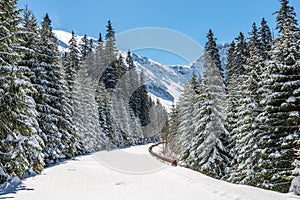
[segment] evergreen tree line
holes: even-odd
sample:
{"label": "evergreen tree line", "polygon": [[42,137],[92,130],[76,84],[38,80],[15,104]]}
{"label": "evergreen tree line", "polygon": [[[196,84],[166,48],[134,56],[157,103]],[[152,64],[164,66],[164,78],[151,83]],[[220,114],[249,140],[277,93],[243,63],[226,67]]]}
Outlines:
{"label": "evergreen tree line", "polygon": [[17,8],[17,0],[5,0],[0,2],[0,140],[0,183],[7,181],[10,177],[17,176],[21,177],[27,174],[40,173],[44,167],[76,155],[108,148],[112,148],[139,144],[151,141],[157,137],[143,132],[143,127],[157,119],[150,116],[150,108],[159,109],[161,114],[166,114],[159,102],[155,103],[148,97],[142,73],[139,77],[135,67],[129,51],[125,59],[116,53],[114,33],[109,20],[107,27],[105,44],[100,36],[96,50],[92,40],[85,35],[82,39],[82,45],[78,46],[77,39],[73,31],[70,39],[68,50],[62,55],[58,49],[57,38],[53,35],[50,17],[46,14],[39,27],[36,19],[30,10]]}
{"label": "evergreen tree line", "polygon": [[266,22],[263,18],[259,27],[254,23],[247,39],[242,32],[230,45],[227,55],[226,74],[225,79],[220,63],[220,58],[213,33],[210,29],[207,36],[208,40],[205,47],[203,77],[199,78],[193,77],[186,87],[177,105],[173,109],[168,120],[165,131],[167,143],[167,153],[178,158],[181,164],[216,178],[239,184],[244,184],[284,192],[288,191],[291,181],[299,172],[300,128],[300,32],[294,9],[287,0],[280,0],[281,8],[275,12],[278,35],[274,39]]}

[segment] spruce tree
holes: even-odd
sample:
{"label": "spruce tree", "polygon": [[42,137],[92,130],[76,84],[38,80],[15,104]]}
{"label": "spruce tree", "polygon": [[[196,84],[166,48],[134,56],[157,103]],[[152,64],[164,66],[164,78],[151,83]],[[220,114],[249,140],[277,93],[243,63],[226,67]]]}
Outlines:
{"label": "spruce tree", "polygon": [[262,51],[263,57],[265,59],[269,59],[269,57],[268,53],[271,49],[272,41],[272,34],[268,25],[267,24],[266,20],[263,18],[262,17],[261,26],[259,30],[259,34],[261,46],[260,47]]}
{"label": "spruce tree", "polygon": [[108,146],[108,139],[101,128],[99,121],[98,104],[95,97],[95,93],[97,85],[97,81],[88,75],[86,65],[83,65],[80,69],[75,75],[74,88],[73,94],[74,104],[74,119],[76,126],[78,130],[78,134],[80,139],[77,144],[77,148],[83,152],[92,152],[102,150]]}
{"label": "spruce tree", "polygon": [[65,73],[65,77],[69,91],[72,93],[74,86],[74,80],[76,71],[79,70],[79,62],[80,64],[79,51],[77,45],[77,41],[75,35],[75,34],[72,30],[72,37],[69,42],[69,52],[66,52],[64,58],[63,57],[63,62]]}
{"label": "spruce tree", "polygon": [[150,123],[149,110],[151,106],[148,98],[148,94],[146,88],[146,86],[144,80],[144,74],[143,71],[140,75],[139,84],[138,83],[139,86],[132,95],[129,102],[132,109],[136,117],[137,116],[140,120],[140,122],[142,126],[146,126]]}
{"label": "spruce tree", "polygon": [[69,42],[69,49],[70,59],[71,63],[70,63],[73,69],[73,70],[77,70],[79,69],[80,59],[80,52],[78,48],[77,41],[74,31],[72,31],[72,36]]}
{"label": "spruce tree", "polygon": [[44,148],[45,158],[47,163],[54,163],[61,159],[70,157],[75,154],[75,143],[77,138],[72,120],[71,108],[66,97],[66,90],[67,90],[62,69],[59,62],[59,55],[57,43],[57,40],[52,31],[51,21],[47,13],[42,22],[42,26],[40,30],[41,40],[39,59],[40,65],[43,71],[41,75],[37,77],[37,82],[43,87],[37,87],[39,94],[36,98],[39,115],[39,121],[42,131],[42,137],[45,143],[45,150]]}
{"label": "spruce tree", "polygon": [[[43,156],[41,153],[43,146],[43,142],[38,135],[39,131],[39,125],[36,120],[37,114],[35,107],[35,103],[32,96],[35,91],[30,81],[26,75],[31,74],[29,67],[25,64],[29,63],[28,56],[33,49],[26,49],[31,45],[25,46],[31,42],[22,40],[30,38],[31,33],[23,30],[20,25],[21,19],[19,16],[20,11],[17,7],[17,0],[6,0],[0,2],[0,36],[6,39],[0,40],[0,97],[0,117],[1,121],[0,130],[0,158],[0,183],[4,182],[9,176],[21,176],[26,172],[40,172],[44,167]],[[27,11],[26,16],[30,15]]]}
{"label": "spruce tree", "polygon": [[182,141],[180,147],[179,146],[180,152],[184,152],[188,150],[189,148],[190,142],[192,139],[194,135],[194,123],[193,118],[194,118],[193,114],[194,110],[194,106],[197,101],[195,88],[196,88],[197,81],[196,81],[192,79],[186,86],[182,95],[179,101],[178,117],[180,122],[178,126],[178,131],[180,132]]}
{"label": "spruce tree", "polygon": [[178,130],[178,127],[180,122],[178,116],[178,110],[179,106],[172,105],[171,114],[170,112],[169,121],[169,128],[166,132],[166,147],[168,154],[175,154],[178,156],[182,153],[179,151],[180,143],[181,143],[180,138],[180,134]]}
{"label": "spruce tree", "polygon": [[81,40],[82,43],[81,48],[81,58],[83,62],[85,60],[87,55],[88,55],[89,51],[89,41],[86,34],[85,34],[83,38]]}
{"label": "spruce tree", "polygon": [[208,40],[205,45],[205,50],[208,55],[213,59],[213,61],[219,70],[220,72],[221,77],[224,78],[224,71],[222,67],[219,53],[219,49],[217,47],[216,38],[215,38],[213,33],[211,29],[209,29],[209,31],[207,35],[207,38]]}
{"label": "spruce tree", "polygon": [[276,13],[278,35],[270,52],[271,59],[268,63],[268,68],[267,75],[262,85],[264,85],[262,89],[268,92],[265,99],[263,99],[264,107],[264,111],[259,119],[264,123],[262,135],[258,145],[261,150],[260,161],[258,166],[260,171],[257,175],[257,182],[260,183],[259,186],[283,192],[287,192],[292,178],[293,162],[298,157],[295,151],[299,149],[299,143],[295,142],[299,140],[299,132],[300,120],[299,116],[300,104],[299,99],[300,75],[299,59],[300,61],[299,31],[293,7],[290,6],[288,0],[280,0],[281,4],[281,8]]}
{"label": "spruce tree", "polygon": [[258,31],[255,22],[252,27],[252,31],[250,34],[250,40],[248,44],[249,50],[249,56],[244,67],[246,71],[239,77],[242,81],[238,88],[239,92],[241,95],[238,101],[237,111],[238,119],[236,128],[231,131],[235,134],[236,143],[234,148],[236,164],[235,169],[231,173],[230,181],[238,183],[254,185],[257,183],[254,179],[256,172],[254,167],[257,162],[257,154],[258,148],[257,143],[259,139],[258,136],[259,130],[257,118],[260,112],[259,104],[260,98],[258,94],[258,87],[261,77],[262,65],[264,60],[261,53],[261,46]]}
{"label": "spruce tree", "polygon": [[114,139],[113,124],[111,113],[112,105],[110,95],[102,81],[99,81],[96,92],[96,96],[95,96],[98,106],[99,120],[100,126],[105,135],[108,139],[109,140],[108,147],[115,147]]}
{"label": "spruce tree", "polygon": [[107,26],[106,26],[107,28],[105,38],[106,39],[105,44],[104,54],[105,60],[105,66],[109,65],[114,61],[117,59],[117,50],[115,46],[115,32],[113,28],[112,27],[111,21],[109,19]]}
{"label": "spruce tree", "polygon": [[228,142],[229,133],[226,129],[226,119],[225,110],[226,106],[225,91],[222,76],[221,78],[220,70],[215,64],[213,59],[207,54],[205,58],[205,62],[204,66],[205,70],[203,79],[204,85],[203,91],[200,96],[205,95],[202,99],[202,103],[201,108],[196,109],[201,113],[196,114],[199,120],[201,126],[196,126],[196,130],[195,135],[192,139],[188,157],[186,159],[187,166],[200,171],[210,176],[217,178],[222,178],[225,174],[225,170],[230,160],[228,150],[226,146]]}

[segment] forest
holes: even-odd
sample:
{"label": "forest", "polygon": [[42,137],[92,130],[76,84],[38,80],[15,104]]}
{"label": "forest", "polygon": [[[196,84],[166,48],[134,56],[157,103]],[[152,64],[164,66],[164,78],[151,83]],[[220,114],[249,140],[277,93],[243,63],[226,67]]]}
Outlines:
{"label": "forest", "polygon": [[[53,33],[49,14],[45,15],[40,26],[33,13],[27,8],[17,9],[17,0],[2,0],[0,4],[0,163],[0,184],[15,176],[23,177],[29,174],[39,173],[46,167],[74,156],[102,150],[143,144],[161,140],[166,141],[164,152],[168,156],[178,160],[180,165],[200,172],[217,179],[283,192],[288,192],[292,179],[299,175],[300,166],[300,29],[293,6],[289,5],[289,0],[280,0],[281,6],[276,12],[276,37],[272,33],[264,17],[259,24],[253,23],[252,28],[248,35],[241,33],[231,42],[227,54],[226,68],[222,69],[217,41],[212,30],[208,31],[203,57],[204,72],[200,78],[194,75],[185,88],[179,100],[168,115],[160,102],[152,100],[148,94],[143,72],[138,74],[130,51],[125,54],[120,52],[116,47],[115,32],[109,19],[104,40],[100,34],[96,45],[86,35],[82,40],[83,45],[78,46],[74,31],[69,42],[68,51],[62,53],[58,49],[57,39]],[[163,128],[159,124],[168,116]]]}
{"label": "forest", "polygon": [[[47,13],[39,26],[34,15],[28,8],[18,9],[16,0],[5,0],[0,2],[0,33],[1,37],[0,46],[0,106],[0,142],[0,184],[15,176],[22,177],[33,174],[39,173],[46,167],[72,157],[101,150],[143,144],[159,140],[158,136],[152,133],[159,127],[154,122],[166,117],[167,113],[159,101],[152,100],[147,94],[143,72],[139,75],[135,68],[130,51],[124,56],[115,48],[115,33],[109,20],[104,42],[100,33],[97,45],[85,35],[82,39],[83,45],[78,46],[74,32],[69,41],[68,52],[59,52],[57,39],[53,33],[50,19]],[[147,126],[152,120],[151,127]]]}
{"label": "forest", "polygon": [[233,40],[227,53],[226,72],[221,67],[220,58],[213,32],[209,30],[205,47],[203,77],[198,78],[194,76],[185,89],[177,105],[174,106],[169,118],[165,135],[168,144],[166,148],[169,155],[179,159],[184,166],[201,172],[215,178],[239,184],[244,184],[282,192],[288,192],[292,179],[299,174],[300,125],[300,31],[294,9],[287,0],[280,0],[281,8],[275,12],[277,36],[274,38],[266,21],[262,19],[259,27],[254,23],[248,37],[241,33]]}

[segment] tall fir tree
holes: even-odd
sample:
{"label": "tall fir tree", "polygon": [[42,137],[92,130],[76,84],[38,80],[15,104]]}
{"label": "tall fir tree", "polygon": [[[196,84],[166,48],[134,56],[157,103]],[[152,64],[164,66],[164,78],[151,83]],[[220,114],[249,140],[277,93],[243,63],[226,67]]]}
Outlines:
{"label": "tall fir tree", "polygon": [[[0,179],[1,184],[10,176],[21,176],[26,172],[40,172],[44,167],[43,156],[41,153],[43,146],[43,142],[38,135],[39,131],[39,125],[37,121],[37,112],[35,108],[35,103],[32,96],[35,91],[29,79],[26,75],[31,73],[28,65],[31,64],[28,58],[33,49],[30,49],[30,42],[22,40],[31,38],[31,32],[28,32],[28,26],[24,29],[20,27],[21,18],[19,17],[20,11],[17,7],[17,0],[6,0],[0,2],[0,34],[3,39],[0,42],[0,101],[0,116],[1,121],[0,130]],[[29,20],[31,14],[26,10],[25,15],[26,20]]]}
{"label": "tall fir tree", "polygon": [[178,148],[181,153],[186,152],[189,148],[190,142],[192,139],[194,135],[194,120],[193,122],[194,115],[193,117],[194,111],[194,106],[197,101],[197,95],[196,91],[198,90],[197,81],[193,78],[186,86],[182,95],[179,100],[179,102],[178,117],[180,122],[178,126],[178,131],[180,132],[181,136],[180,136],[182,141],[180,146]]}
{"label": "tall fir tree", "polygon": [[[92,152],[101,150],[108,147],[108,139],[101,128],[99,121],[98,104],[95,97],[95,93],[97,85],[97,80],[93,79],[87,72],[87,66],[83,65],[75,75],[74,88],[73,94],[74,102],[74,119],[78,132],[80,139],[76,145],[78,149],[83,152]],[[105,95],[104,93],[100,95]]]}
{"label": "tall fir tree", "polygon": [[229,152],[226,146],[227,146],[229,134],[226,128],[226,119],[225,110],[226,106],[225,91],[223,79],[221,76],[220,70],[215,64],[213,60],[208,53],[205,58],[204,68],[205,68],[203,80],[204,84],[203,92],[200,94],[202,97],[202,107],[197,109],[200,114],[195,114],[198,118],[201,125],[195,128],[196,132],[191,142],[190,150],[189,154],[185,160],[187,166],[200,171],[210,176],[217,178],[222,178],[225,174],[226,167],[229,162]]}
{"label": "tall fir tree", "polygon": [[235,66],[236,58],[235,54],[235,50],[236,46],[234,41],[232,42],[231,42],[230,46],[227,52],[226,73],[226,80],[225,78],[226,86],[226,92],[228,104],[227,109],[227,129],[230,133],[231,137],[230,136],[231,141],[229,146],[232,155],[235,155],[234,148],[236,140],[236,136],[231,131],[237,127],[238,114],[237,116],[237,104],[238,100],[240,97],[238,90],[237,75],[236,76]]}
{"label": "tall fir tree", "polygon": [[150,104],[146,87],[144,80],[144,74],[143,71],[140,75],[139,83],[138,86],[139,86],[135,91],[130,98],[130,99],[129,103],[134,113],[140,120],[141,125],[143,126],[147,126],[150,122],[149,109],[150,111]]}
{"label": "tall fir tree", "polygon": [[69,52],[66,52],[64,58],[63,57],[63,62],[65,73],[65,77],[69,91],[70,91],[71,94],[74,88],[74,84],[75,74],[78,69],[79,71],[80,58],[79,51],[75,34],[72,30],[72,37],[69,42]]}
{"label": "tall fir tree", "polygon": [[70,110],[71,109],[65,93],[67,89],[62,68],[59,62],[59,55],[57,43],[57,40],[52,31],[51,21],[47,13],[42,22],[42,26],[40,30],[41,38],[41,44],[40,46],[41,52],[39,56],[40,67],[43,69],[43,73],[39,76],[37,82],[42,86],[37,88],[39,93],[39,94],[36,98],[39,115],[39,121],[42,131],[42,137],[45,143],[45,150],[44,148],[45,158],[47,163],[54,163],[61,159],[70,157],[74,155],[76,150],[75,145],[77,136],[76,135],[74,126],[72,120],[72,114]]}
{"label": "tall fir tree", "polygon": [[215,38],[213,33],[211,29],[209,29],[209,31],[207,35],[207,38],[208,40],[205,45],[205,50],[208,55],[213,59],[213,61],[219,70],[220,72],[221,77],[224,78],[224,70],[223,70],[220,58],[219,49],[217,47],[216,38]]}
{"label": "tall fir tree", "polygon": [[263,18],[262,17],[261,26],[259,30],[260,41],[261,45],[260,47],[262,51],[263,57],[265,60],[269,59],[269,55],[268,53],[271,49],[272,43],[273,37],[272,39],[272,34],[268,25],[265,19]]}
{"label": "tall fir tree", "polygon": [[300,86],[300,70],[299,59],[300,61],[299,31],[293,7],[289,5],[289,0],[280,0],[281,4],[281,8],[275,12],[277,15],[276,19],[277,23],[276,29],[278,30],[278,38],[275,39],[274,44],[270,52],[271,59],[268,63],[267,74],[263,83],[262,90],[266,91],[266,96],[263,100],[264,110],[260,117],[263,125],[261,139],[258,144],[261,151],[260,159],[258,166],[260,170],[257,177],[258,186],[283,192],[287,192],[292,178],[292,171],[295,167],[291,165],[298,157],[295,150],[299,150],[299,133],[300,119],[299,115],[300,105],[300,94],[299,90]]}
{"label": "tall fir tree", "polygon": [[256,183],[254,176],[256,175],[255,166],[257,162],[257,156],[258,148],[257,143],[259,139],[258,135],[259,131],[257,117],[260,113],[261,109],[259,107],[260,96],[258,94],[258,87],[261,77],[260,75],[262,70],[264,59],[261,53],[261,45],[259,37],[258,29],[255,22],[252,27],[252,31],[250,33],[250,40],[248,44],[249,51],[249,55],[244,66],[246,72],[239,77],[242,81],[238,88],[241,95],[238,100],[237,113],[238,117],[237,126],[231,131],[235,134],[236,143],[234,148],[236,164],[235,168],[231,173],[230,181],[237,183],[255,185]]}
{"label": "tall fir tree", "polygon": [[117,50],[115,46],[115,32],[113,28],[112,27],[111,21],[109,20],[106,27],[107,28],[105,38],[105,47],[104,52],[105,62],[105,66],[107,66],[111,64],[111,63],[117,59]]}
{"label": "tall fir tree", "polygon": [[82,43],[81,48],[81,58],[83,62],[85,60],[87,55],[88,55],[89,51],[89,38],[88,40],[86,33],[81,40]]}

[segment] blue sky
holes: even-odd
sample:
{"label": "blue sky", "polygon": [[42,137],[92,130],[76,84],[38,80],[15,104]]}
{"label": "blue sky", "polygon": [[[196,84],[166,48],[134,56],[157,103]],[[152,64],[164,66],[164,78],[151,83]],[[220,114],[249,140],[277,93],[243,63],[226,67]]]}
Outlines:
{"label": "blue sky", "polygon": [[[172,29],[187,35],[197,41],[200,45],[204,45],[206,41],[206,35],[209,28],[212,29],[219,43],[230,42],[237,36],[240,31],[247,33],[251,30],[251,26],[253,22],[260,23],[262,17],[265,17],[271,28],[275,28],[275,16],[271,14],[280,7],[279,0],[187,0],[183,1],[175,0],[170,1],[158,0],[105,0],[25,0],[19,0],[19,7],[23,7],[27,4],[40,22],[44,14],[48,13],[52,21],[53,28],[68,31],[74,30],[76,34],[82,35],[86,34],[97,38],[100,31],[104,34],[107,20],[111,19],[114,28],[117,33],[136,28],[149,27],[159,27]],[[185,61],[163,52],[155,53],[146,50],[140,52],[154,58],[154,59],[167,64],[184,63]],[[297,13],[300,15],[300,0],[290,0],[290,4],[294,6]]]}

